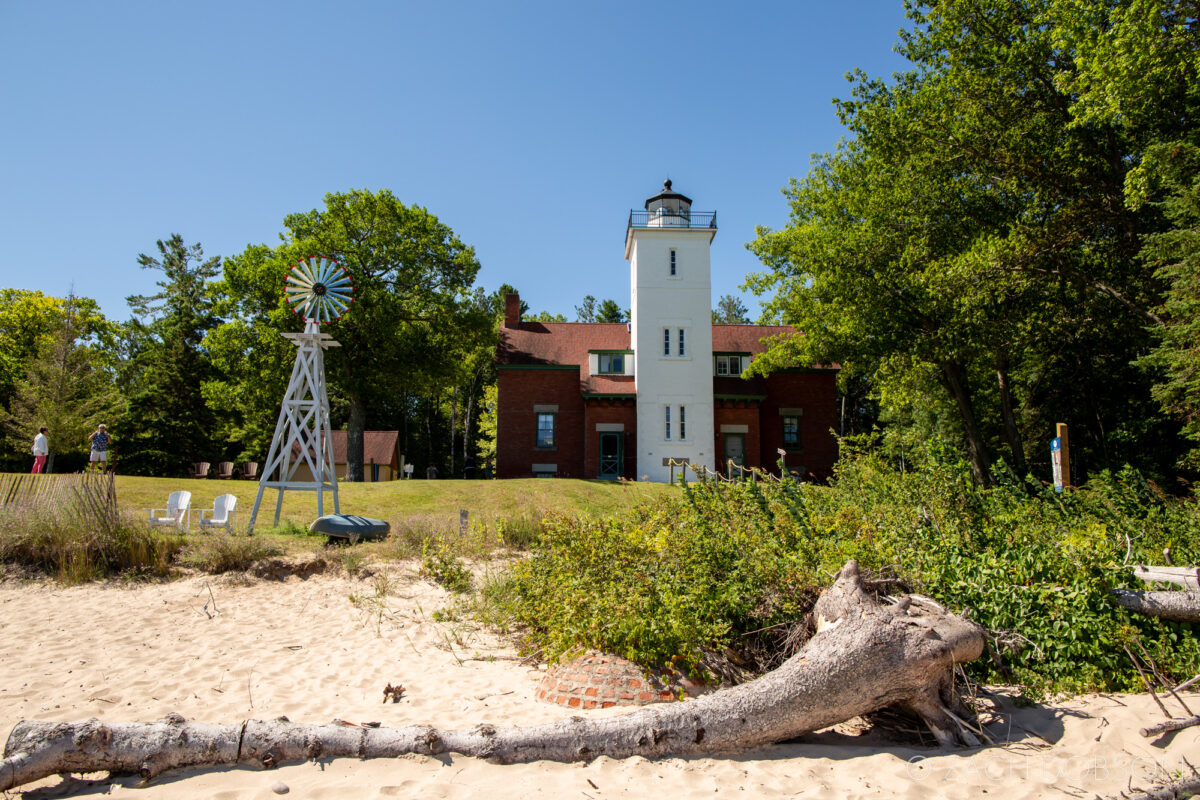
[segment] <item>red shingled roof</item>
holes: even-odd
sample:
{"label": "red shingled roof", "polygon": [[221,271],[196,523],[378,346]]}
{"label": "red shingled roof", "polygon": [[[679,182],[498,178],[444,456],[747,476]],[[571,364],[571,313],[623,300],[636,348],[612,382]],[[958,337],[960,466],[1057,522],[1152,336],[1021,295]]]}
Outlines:
{"label": "red shingled roof", "polygon": [[750,353],[754,355],[760,354],[768,350],[765,341],[776,336],[796,333],[795,329],[789,326],[731,325],[713,325],[713,353]]}
{"label": "red shingled roof", "polygon": [[[604,350],[627,350],[631,348],[630,333],[626,323],[547,323],[522,321],[517,328],[501,327],[500,338],[496,353],[496,364],[502,366],[579,366],[582,392],[592,394],[633,394],[633,376],[591,376],[588,371],[589,351]],[[718,353],[748,353],[756,355],[766,352],[769,338],[797,332],[789,326],[730,325],[713,325],[713,352]]]}
{"label": "red shingled roof", "polygon": [[502,365],[579,365],[586,374],[589,350],[630,350],[630,334],[626,323],[557,323],[521,322],[519,328],[501,328],[495,363]]}
{"label": "red shingled roof", "polygon": [[581,381],[581,391],[586,394],[627,394],[631,395],[636,393],[634,376],[595,375],[589,376]]}

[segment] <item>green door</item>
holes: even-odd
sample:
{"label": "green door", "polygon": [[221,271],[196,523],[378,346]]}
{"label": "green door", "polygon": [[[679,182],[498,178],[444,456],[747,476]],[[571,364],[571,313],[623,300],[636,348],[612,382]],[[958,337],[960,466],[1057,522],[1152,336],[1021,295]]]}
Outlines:
{"label": "green door", "polygon": [[599,479],[616,480],[622,476],[623,451],[623,432],[601,432],[599,436]]}
{"label": "green door", "polygon": [[732,461],[737,467],[744,467],[745,463],[745,436],[742,434],[725,434],[725,457],[727,462]]}

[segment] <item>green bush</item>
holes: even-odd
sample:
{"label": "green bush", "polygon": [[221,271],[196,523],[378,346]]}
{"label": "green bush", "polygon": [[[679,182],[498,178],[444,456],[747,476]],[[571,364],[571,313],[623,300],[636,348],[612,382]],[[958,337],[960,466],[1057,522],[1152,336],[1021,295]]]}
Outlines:
{"label": "green bush", "polygon": [[282,551],[278,546],[258,536],[237,536],[224,532],[190,536],[178,559],[180,564],[215,574],[249,569],[256,561],[279,555]]}
{"label": "green bush", "polygon": [[1197,563],[1200,518],[1195,501],[1164,498],[1132,471],[1102,475],[1085,488],[1061,495],[998,469],[991,489],[973,485],[964,464],[933,451],[916,470],[899,471],[868,453],[848,453],[829,488],[785,480],[735,484],[703,482],[621,519],[560,518],[549,520],[530,557],[514,565],[509,585],[492,590],[507,613],[524,625],[530,650],[540,649],[549,659],[585,646],[615,652],[646,666],[677,665],[700,677],[715,653],[758,670],[771,666],[787,627],[801,620],[836,571],[851,557],[864,568],[888,573],[990,629],[988,654],[969,667],[980,680],[1022,683],[1036,690],[1137,689],[1141,683],[1121,645],[1138,641],[1166,674],[1186,678],[1200,670],[1200,641],[1191,626],[1128,614],[1109,599],[1108,589],[1135,583],[1122,562],[1161,562],[1162,547],[1171,544],[1177,563]]}
{"label": "green bush", "polygon": [[465,593],[471,591],[472,579],[470,571],[463,564],[445,538],[438,536],[422,542],[422,558],[421,575],[430,578],[450,591],[456,593]]}

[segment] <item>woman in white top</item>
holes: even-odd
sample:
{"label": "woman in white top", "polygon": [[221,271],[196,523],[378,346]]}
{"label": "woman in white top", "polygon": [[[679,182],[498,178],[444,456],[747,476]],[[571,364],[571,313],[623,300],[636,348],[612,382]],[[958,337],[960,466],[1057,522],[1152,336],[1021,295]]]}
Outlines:
{"label": "woman in white top", "polygon": [[32,469],[32,474],[43,474],[48,454],[48,439],[46,435],[48,432],[48,428],[44,426],[39,429],[39,433],[35,437],[31,448],[34,458],[34,463]]}

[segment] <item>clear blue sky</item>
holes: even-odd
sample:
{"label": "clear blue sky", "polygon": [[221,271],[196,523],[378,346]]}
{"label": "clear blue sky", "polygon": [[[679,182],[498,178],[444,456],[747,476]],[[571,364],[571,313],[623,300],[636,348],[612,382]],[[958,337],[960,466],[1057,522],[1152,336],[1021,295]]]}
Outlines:
{"label": "clear blue sky", "polygon": [[405,203],[423,205],[475,249],[483,267],[476,282],[491,291],[504,282],[516,285],[531,308],[567,314],[587,294],[629,303],[628,266],[622,254],[627,217],[669,177],[699,210],[717,210],[719,230],[713,245],[713,298],[732,292],[760,265],[745,248],[757,225],[782,226],[788,218],[782,186],[807,172],[811,153],[831,151],[842,134],[830,100],[849,95],[844,73],[856,67],[885,78],[905,65],[892,49],[904,20],[901,0],[757,2],[233,2],[0,0],[0,285],[90,296],[113,318],[128,319],[127,295],[152,292],[156,274],[137,267],[138,253],[155,253],[155,241],[177,232],[210,255],[231,256],[253,243],[276,244],[285,214],[320,207],[326,192],[389,188]]}

